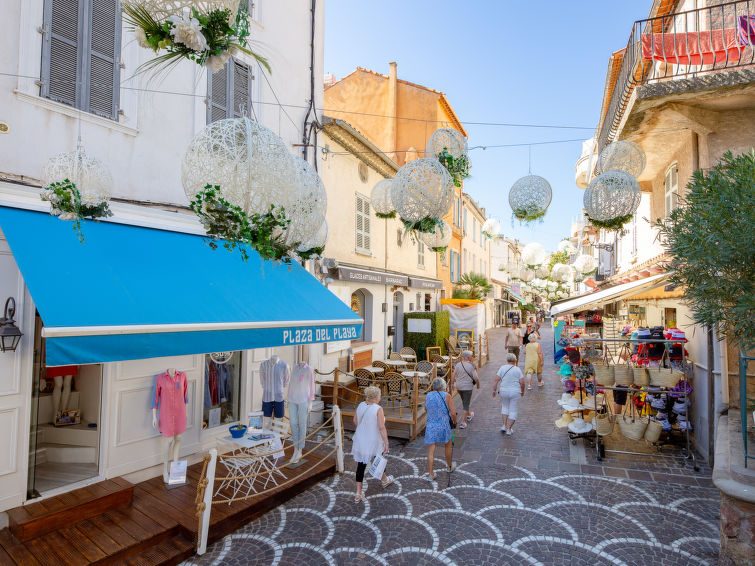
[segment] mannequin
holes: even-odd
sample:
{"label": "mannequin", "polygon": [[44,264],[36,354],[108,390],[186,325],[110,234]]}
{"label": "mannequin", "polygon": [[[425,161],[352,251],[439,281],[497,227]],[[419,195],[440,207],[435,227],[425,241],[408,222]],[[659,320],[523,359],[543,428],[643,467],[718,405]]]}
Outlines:
{"label": "mannequin", "polygon": [[260,366],[260,380],[263,391],[262,401],[263,421],[263,429],[271,429],[272,418],[283,418],[285,413],[284,394],[284,389],[288,385],[290,377],[290,368],[285,362],[281,360],[277,354],[273,354],[270,359],[263,362]]}
{"label": "mannequin", "polygon": [[61,366],[57,367],[50,367],[46,368],[46,377],[53,380],[52,402],[53,416],[54,421],[61,413],[69,408],[68,404],[70,399],[73,376],[78,374],[78,366]]}
{"label": "mannequin", "polygon": [[303,440],[306,436],[307,430],[308,416],[314,396],[315,386],[313,369],[305,362],[299,362],[293,367],[288,393],[288,403],[292,434],[292,440],[294,444],[294,452],[289,463],[295,463],[301,460],[304,447]]}
{"label": "mannequin", "polygon": [[181,439],[183,433],[186,429],[186,404],[188,404],[188,391],[186,374],[169,367],[165,372],[156,377],[155,394],[152,412],[152,422],[153,428],[158,428],[163,436],[163,481],[168,484],[170,462],[179,458]]}

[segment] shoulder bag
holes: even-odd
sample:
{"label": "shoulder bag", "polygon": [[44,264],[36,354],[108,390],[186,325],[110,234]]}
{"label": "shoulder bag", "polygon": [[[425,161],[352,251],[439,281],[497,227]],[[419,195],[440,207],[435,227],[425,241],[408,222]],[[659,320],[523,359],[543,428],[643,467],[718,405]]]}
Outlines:
{"label": "shoulder bag", "polygon": [[451,429],[455,429],[456,428],[456,424],[450,414],[450,410],[447,403],[446,402],[445,397],[445,393],[443,393],[437,392],[442,395],[442,400],[447,410],[448,420],[449,418],[449,424]]}
{"label": "shoulder bag", "polygon": [[474,386],[478,386],[478,383],[472,375],[467,371],[465,365],[464,367],[464,362],[460,362],[464,371],[470,378],[473,383]]}

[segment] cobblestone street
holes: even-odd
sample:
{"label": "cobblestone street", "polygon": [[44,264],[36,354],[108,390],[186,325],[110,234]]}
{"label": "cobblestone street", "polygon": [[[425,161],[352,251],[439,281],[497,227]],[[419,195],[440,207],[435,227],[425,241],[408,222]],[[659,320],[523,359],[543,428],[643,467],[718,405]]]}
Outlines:
{"label": "cobblestone street", "polygon": [[392,441],[387,472],[395,476],[396,482],[383,491],[377,481],[368,481],[367,499],[358,505],[353,502],[354,464],[347,456],[347,473],[324,481],[212,546],[204,556],[191,564],[409,564],[413,565],[436,564],[478,565],[485,564],[572,564],[683,565],[716,563],[719,545],[719,492],[713,487],[707,466],[695,473],[690,463],[666,450],[667,457],[645,457],[609,453],[603,462],[597,461],[594,449],[570,442],[565,430],[553,426],[560,413],[555,401],[563,391],[552,362],[552,330],[545,323],[542,342],[546,364],[545,387],[526,392],[512,437],[500,433],[500,404],[491,394],[494,375],[504,358],[501,330],[491,331],[492,360],[481,370],[482,387],[471,400],[476,416],[468,428],[457,432],[454,456],[460,467],[450,476],[440,471],[434,483],[424,478],[426,450],[422,436],[409,444]]}

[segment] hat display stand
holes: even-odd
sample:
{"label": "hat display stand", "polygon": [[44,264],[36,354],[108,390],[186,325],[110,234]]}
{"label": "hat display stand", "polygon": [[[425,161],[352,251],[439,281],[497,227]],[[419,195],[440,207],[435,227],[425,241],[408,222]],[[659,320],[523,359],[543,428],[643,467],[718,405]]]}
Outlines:
{"label": "hat display stand", "polygon": [[[687,417],[692,405],[690,397],[692,390],[690,379],[691,369],[684,346],[685,338],[673,338],[666,332],[666,339],[642,338],[583,338],[586,345],[600,343],[607,350],[610,343],[621,344],[619,351],[630,350],[634,345],[640,353],[635,360],[637,367],[633,367],[629,359],[620,361],[613,369],[615,383],[611,386],[601,384],[609,381],[606,370],[596,368],[596,373],[601,375],[594,377],[595,396],[589,399],[575,395],[584,407],[583,400],[589,403],[584,409],[595,410],[594,429],[595,439],[594,443],[598,461],[605,460],[607,453],[669,458],[678,458],[679,454],[663,454],[663,448],[669,446],[680,447],[682,457],[691,463],[695,472],[700,470],[691,447],[690,433],[692,428]],[[607,449],[604,438],[616,434],[616,422],[624,437],[631,442],[649,443],[657,449],[653,452]],[[621,391],[629,394],[623,415],[611,415],[611,403],[606,400],[607,391]],[[653,345],[655,350],[660,349],[659,344],[664,349],[661,358],[649,359],[647,353]],[[681,351],[681,358],[669,355],[674,346]],[[641,398],[640,407],[635,406],[634,398]],[[656,415],[648,417],[654,410],[659,411]],[[584,413],[571,415],[582,417]]]}
{"label": "hat display stand", "polygon": [[[564,412],[562,416],[554,422],[557,428],[565,428],[572,444],[576,446],[577,440],[583,439],[591,449],[595,446],[597,409],[593,411],[595,407],[604,405],[604,395],[595,396],[595,384],[589,373],[589,363],[580,350],[589,348],[584,342],[576,343],[572,342],[571,346],[574,351],[576,361],[572,362],[574,379],[568,379],[564,384],[567,391],[558,402]],[[605,359],[598,361],[605,364]],[[592,349],[596,349],[593,345]]]}

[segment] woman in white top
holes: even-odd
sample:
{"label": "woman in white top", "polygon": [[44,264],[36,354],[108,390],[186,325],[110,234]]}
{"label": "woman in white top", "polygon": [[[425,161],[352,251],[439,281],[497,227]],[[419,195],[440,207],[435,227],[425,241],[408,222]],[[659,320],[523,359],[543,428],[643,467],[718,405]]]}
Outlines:
{"label": "woman in white top", "polygon": [[502,402],[502,425],[501,432],[511,435],[513,434],[513,426],[517,417],[517,406],[519,398],[524,396],[525,387],[523,375],[520,369],[516,366],[517,362],[517,356],[513,353],[508,353],[507,358],[508,364],[501,366],[497,373],[493,390],[493,398],[498,393]]}
{"label": "woman in white top", "polygon": [[[384,412],[380,405],[381,393],[379,388],[374,386],[365,388],[365,401],[358,406],[353,419],[356,429],[353,438],[352,455],[357,463],[355,504],[363,500],[363,481],[366,468],[378,454],[388,454],[389,448]],[[385,488],[393,482],[393,476],[382,475],[382,486]]]}

